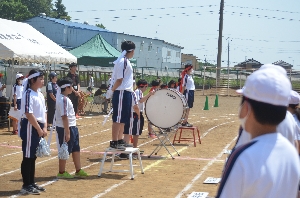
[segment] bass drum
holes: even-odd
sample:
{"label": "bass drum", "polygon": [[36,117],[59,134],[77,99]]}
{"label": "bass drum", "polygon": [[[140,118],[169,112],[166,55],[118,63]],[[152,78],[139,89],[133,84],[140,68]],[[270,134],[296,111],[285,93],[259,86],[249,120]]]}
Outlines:
{"label": "bass drum", "polygon": [[145,103],[145,113],[149,121],[155,126],[159,128],[164,128],[162,129],[170,128],[176,125],[181,122],[184,118],[186,114],[187,108],[188,108],[186,100],[182,94],[176,90],[174,89],[160,89],[153,94],[155,95],[150,96]]}

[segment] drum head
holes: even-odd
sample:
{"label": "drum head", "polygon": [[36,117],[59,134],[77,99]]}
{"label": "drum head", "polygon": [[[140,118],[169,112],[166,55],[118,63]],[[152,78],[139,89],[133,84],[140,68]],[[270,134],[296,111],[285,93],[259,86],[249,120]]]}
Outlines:
{"label": "drum head", "polygon": [[157,127],[162,128],[169,128],[174,126],[180,122],[184,113],[184,105],[181,98],[179,94],[181,94],[168,89],[163,89],[156,91],[154,95],[150,96],[147,100],[145,104],[145,112],[148,119],[151,123]]}

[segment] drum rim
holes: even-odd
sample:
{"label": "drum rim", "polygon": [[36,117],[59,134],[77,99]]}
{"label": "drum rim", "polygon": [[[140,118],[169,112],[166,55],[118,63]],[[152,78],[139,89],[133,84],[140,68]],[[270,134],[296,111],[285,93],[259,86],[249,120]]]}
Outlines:
{"label": "drum rim", "polygon": [[[166,127],[160,127],[151,122],[147,115],[146,108],[148,99],[151,98],[152,94],[150,97],[149,96],[145,102],[145,109],[144,107],[146,118],[147,116],[147,120],[153,125],[158,128],[164,129],[168,129],[173,127],[179,124],[180,121],[175,124],[175,125],[168,127],[164,128]],[[176,93],[175,91],[169,88],[166,89],[172,91]],[[157,89],[157,91],[162,90],[167,90],[165,89]],[[184,105],[182,101],[181,99],[180,101],[184,107]],[[182,117],[184,114],[184,110],[182,113]]]}

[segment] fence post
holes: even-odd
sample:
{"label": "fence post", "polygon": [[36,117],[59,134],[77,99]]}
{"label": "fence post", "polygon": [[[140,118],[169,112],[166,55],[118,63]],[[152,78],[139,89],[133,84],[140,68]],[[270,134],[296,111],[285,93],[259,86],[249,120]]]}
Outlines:
{"label": "fence post", "polygon": [[229,64],[227,70],[228,75],[227,80],[227,96],[229,96]]}

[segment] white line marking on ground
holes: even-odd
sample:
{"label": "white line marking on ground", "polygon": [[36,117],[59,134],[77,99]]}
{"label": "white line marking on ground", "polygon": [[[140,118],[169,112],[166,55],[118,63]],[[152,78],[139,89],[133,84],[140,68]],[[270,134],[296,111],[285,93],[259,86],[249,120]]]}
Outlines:
{"label": "white line marking on ground", "polygon": [[[92,147],[101,145],[110,142],[108,141],[104,142],[101,143],[97,144],[96,144],[92,146],[87,147],[80,150],[85,150]],[[15,169],[15,170],[0,174],[0,177],[5,175],[13,173],[20,170],[20,167],[19,169]],[[57,156],[50,158],[46,160],[41,161],[37,163],[36,164],[36,165],[49,161],[57,158]]]}
{"label": "white line marking on ground", "polygon": [[[80,136],[80,138],[81,138],[95,134],[104,132],[109,130],[110,129],[107,129],[103,130],[99,132],[95,132],[88,134]],[[8,154],[1,156],[0,157],[5,157],[17,154],[22,153],[22,151],[18,152],[16,152]],[[51,145],[56,144],[56,141],[55,141],[50,144]]]}
{"label": "white line marking on ground", "polygon": [[223,153],[224,149],[228,149],[228,147],[237,139],[237,135],[236,137],[234,137],[230,143],[225,146],[222,150],[215,158],[216,159],[211,160],[201,171],[201,172],[194,177],[191,182],[187,184],[185,188],[175,197],[178,198],[179,198],[193,186],[193,185],[202,175],[215,161],[223,155]]}

